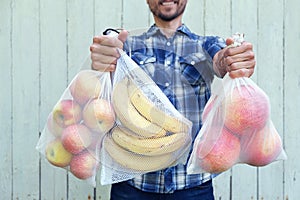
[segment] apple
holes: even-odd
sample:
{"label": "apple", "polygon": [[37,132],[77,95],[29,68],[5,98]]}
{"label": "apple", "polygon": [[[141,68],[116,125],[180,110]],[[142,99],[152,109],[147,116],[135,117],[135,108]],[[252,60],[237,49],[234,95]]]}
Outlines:
{"label": "apple", "polygon": [[101,83],[99,77],[98,72],[97,72],[93,70],[81,70],[77,75],[71,83],[69,88],[70,92],[73,97],[80,105],[84,105],[85,104],[91,99],[99,97],[99,96],[101,92]]}
{"label": "apple", "polygon": [[242,142],[243,146],[241,156],[241,161],[253,166],[264,166],[271,163],[272,162],[278,157],[282,150],[282,142],[280,136],[275,128],[272,123],[271,124],[267,124],[264,128],[251,134],[249,134],[249,137],[244,137],[242,138]]}
{"label": "apple", "polygon": [[108,100],[103,99],[99,99],[97,98],[87,103],[83,110],[83,120],[84,124],[90,128],[92,130],[96,132],[103,133],[103,134],[109,131],[113,126],[115,122],[115,116],[114,111],[111,104]]}
{"label": "apple", "polygon": [[53,115],[52,114],[48,117],[47,122],[47,129],[56,137],[61,137],[62,133],[62,132],[64,128],[59,125],[58,124],[53,118]]}
{"label": "apple", "polygon": [[81,107],[78,103],[71,99],[61,99],[54,107],[52,113],[54,121],[61,127],[65,127],[70,125],[78,123],[81,119],[81,114],[82,112]]}
{"label": "apple", "polygon": [[88,147],[91,143],[92,135],[91,131],[84,125],[82,124],[75,124],[69,126],[64,129],[61,137],[62,143],[65,149],[71,153],[74,154],[76,154],[82,151]]}
{"label": "apple", "polygon": [[97,158],[96,157],[95,153],[87,150],[85,150],[80,153],[76,155],[73,156],[71,161],[70,164],[70,170],[73,175],[78,178],[84,180],[96,175],[97,169],[98,171],[99,162]]}
{"label": "apple", "polygon": [[238,162],[240,153],[240,142],[239,138],[235,136],[235,135],[225,128],[213,128],[204,134],[204,136],[198,144],[197,149],[197,156],[199,160],[199,164],[200,168],[206,172],[213,173],[219,173],[227,170],[233,166],[234,164]]}
{"label": "apple", "polygon": [[269,100],[265,93],[258,88],[255,88],[250,85],[241,85],[241,86],[233,88],[232,92],[225,98],[225,104],[224,106],[225,110],[224,117],[225,121],[224,122],[226,127],[230,130],[238,135],[242,135],[247,132],[254,130],[258,130],[264,127],[269,117],[270,111],[269,104]]}
{"label": "apple", "polygon": [[72,156],[73,155],[64,148],[60,139],[55,139],[48,144],[45,150],[45,155],[47,160],[53,165],[59,167],[64,167],[68,166],[71,160]]}

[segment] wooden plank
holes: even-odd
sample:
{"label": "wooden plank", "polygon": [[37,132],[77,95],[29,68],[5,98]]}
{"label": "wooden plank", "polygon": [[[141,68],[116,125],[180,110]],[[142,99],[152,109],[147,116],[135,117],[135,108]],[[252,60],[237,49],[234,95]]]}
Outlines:
{"label": "wooden plank", "polygon": [[94,34],[98,35],[100,34],[101,35],[103,31],[107,28],[122,28],[122,19],[123,9],[122,5],[123,5],[122,1],[118,0],[111,0],[109,1],[105,0],[101,0],[99,1],[95,1],[95,9],[94,7],[95,13],[95,30],[96,30]]}
{"label": "wooden plank", "polygon": [[[67,54],[66,45],[66,1],[57,1],[47,0],[40,2],[40,24],[41,46],[41,54],[40,52],[41,60],[41,76],[40,117],[40,131],[42,131],[47,122],[47,118],[53,107],[62,95],[67,83],[67,71],[66,52]],[[40,191],[41,199],[67,199],[67,171],[63,169],[55,167],[47,162],[43,154],[41,156],[41,167],[40,178],[41,182]]]}
{"label": "wooden plank", "polygon": [[[204,20],[205,24],[204,29],[204,35],[217,35],[221,37],[225,38],[231,35],[231,0],[218,1],[214,1],[204,0]],[[216,177],[213,182],[214,184],[214,191],[216,199],[229,199],[231,192],[231,182],[232,170],[229,170]]]}
{"label": "wooden plank", "polygon": [[299,132],[300,128],[300,80],[299,59],[300,43],[300,25],[299,0],[289,0],[291,1],[286,1],[285,6],[284,18],[285,22],[284,31],[284,41],[285,45],[284,54],[284,115],[284,127],[283,136],[285,147],[288,157],[288,158],[284,165],[284,172],[285,176],[284,183],[285,199],[300,199],[298,188],[300,188],[300,176],[299,172],[300,168],[299,153],[300,136]]}
{"label": "wooden plank", "polygon": [[150,22],[149,13],[149,9],[147,4],[146,1],[134,0],[124,0],[123,3],[123,27],[128,30],[130,31],[134,31],[134,32],[147,29]]}
{"label": "wooden plank", "polygon": [[[270,1],[272,0],[268,0],[264,1],[260,1],[258,7],[258,37],[257,80],[258,85],[263,89],[270,98],[271,110],[271,119],[280,135],[283,136],[283,80],[282,82],[283,74],[283,8],[283,4],[281,0]],[[278,162],[267,166],[259,168],[258,184],[258,198],[263,199],[283,199],[283,162]],[[270,13],[267,16],[266,13]]]}
{"label": "wooden plank", "polygon": [[[257,43],[257,2],[250,0],[246,0],[242,1],[232,1],[232,33],[240,32],[245,34],[245,40],[251,42],[254,46],[254,51],[257,55],[256,49]],[[251,167],[247,165],[243,164],[239,164],[234,166],[233,170],[232,179],[232,199],[257,199],[257,171],[256,167]],[[256,82],[256,73],[250,78]]]}
{"label": "wooden plank", "polygon": [[12,78],[11,68],[13,63],[12,60],[11,32],[12,28],[12,19],[11,0],[3,0],[0,9],[0,42],[1,46],[0,51],[0,73],[1,77],[0,82],[1,87],[0,100],[0,122],[0,130],[2,130],[2,134],[0,134],[0,181],[0,190],[1,198],[6,199],[10,199],[13,191],[12,184],[12,136],[11,138],[12,130],[12,93],[11,89],[12,87],[12,83],[11,76]]}
{"label": "wooden plank", "polygon": [[13,66],[12,73],[13,111],[12,109],[13,130],[12,136],[13,142],[13,146],[12,150],[13,156],[12,162],[13,166],[13,192],[12,199],[39,199],[39,155],[35,148],[36,142],[38,141],[39,127],[39,5],[37,0],[29,0],[27,1],[20,1],[12,3],[13,8],[12,49]]}
{"label": "wooden plank", "polygon": [[[96,33],[94,34],[102,34],[103,30],[110,27],[115,28],[123,27],[122,26],[122,14],[123,12],[122,1],[118,0],[113,0],[109,1],[104,0],[100,1],[96,1],[95,4],[95,25]],[[101,169],[100,169],[97,175],[96,199],[107,200],[110,198],[110,191],[111,185],[101,185]]]}
{"label": "wooden plank", "polygon": [[[70,82],[81,69],[86,68],[90,68],[90,66],[84,66],[88,58],[90,58],[89,49],[92,39],[94,32],[94,1],[87,1],[75,0],[73,1],[67,1],[67,50],[68,82]],[[77,179],[76,177],[69,173],[69,184],[68,199],[94,199],[94,190],[93,186],[86,181]]]}
{"label": "wooden plank", "polygon": [[205,24],[204,29],[204,34],[207,35],[217,35],[225,38],[231,35],[231,0],[216,1],[204,0],[204,12],[205,10],[204,17]]}
{"label": "wooden plank", "polygon": [[192,31],[198,34],[202,35],[204,34],[205,20],[204,22],[205,17],[204,16],[205,12],[204,7],[204,1],[195,0],[191,0],[187,2],[186,10],[183,17],[183,21],[190,29]]}

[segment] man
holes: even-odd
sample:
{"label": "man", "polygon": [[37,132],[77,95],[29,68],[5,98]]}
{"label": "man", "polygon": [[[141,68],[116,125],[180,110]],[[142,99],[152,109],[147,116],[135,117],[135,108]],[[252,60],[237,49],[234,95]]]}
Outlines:
{"label": "man", "polygon": [[[254,73],[255,62],[252,44],[244,41],[241,46],[233,48],[224,48],[234,42],[230,38],[225,41],[218,37],[205,37],[199,36],[191,32],[182,22],[182,18],[188,0],[147,0],[147,3],[153,15],[155,23],[146,33],[140,36],[127,38],[129,34],[125,31],[121,31],[117,38],[106,36],[98,36],[94,37],[91,47],[92,69],[102,71],[115,71],[118,57],[120,56],[117,50],[119,48],[129,51],[132,59],[139,63],[141,68],[145,70],[161,89],[180,112],[193,122],[192,135],[194,139],[202,126],[201,115],[204,107],[210,96],[210,85],[214,75],[222,77],[228,72],[232,78],[245,76],[249,77]],[[194,199],[205,200],[214,200],[212,182],[212,178],[216,175],[207,173],[199,174],[187,175],[186,166],[179,164],[179,165],[155,172],[148,173],[128,181],[112,185],[111,194],[111,199],[114,200],[126,199],[130,200],[137,199],[142,200],[167,199],[190,200]]]}

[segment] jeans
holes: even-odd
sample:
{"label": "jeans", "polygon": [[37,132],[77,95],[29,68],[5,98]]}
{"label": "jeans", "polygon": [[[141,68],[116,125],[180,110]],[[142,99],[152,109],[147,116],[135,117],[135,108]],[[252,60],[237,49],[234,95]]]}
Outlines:
{"label": "jeans", "polygon": [[187,189],[175,191],[174,193],[163,194],[157,193],[144,192],[124,182],[113,184],[111,188],[111,200],[214,200],[213,191],[212,181],[211,180],[199,186]]}

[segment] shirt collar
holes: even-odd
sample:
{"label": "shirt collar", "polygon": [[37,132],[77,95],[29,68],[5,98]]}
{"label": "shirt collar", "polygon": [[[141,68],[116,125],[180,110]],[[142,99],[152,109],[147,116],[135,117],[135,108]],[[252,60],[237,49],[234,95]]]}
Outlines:
{"label": "shirt collar", "polygon": [[[182,24],[181,26],[177,28],[176,32],[182,33],[186,35],[191,38],[194,38],[194,35],[185,24]],[[146,34],[148,36],[146,37],[151,37],[156,34],[159,33],[161,34],[161,32],[159,28],[160,27],[157,27],[154,23],[148,30]]]}

